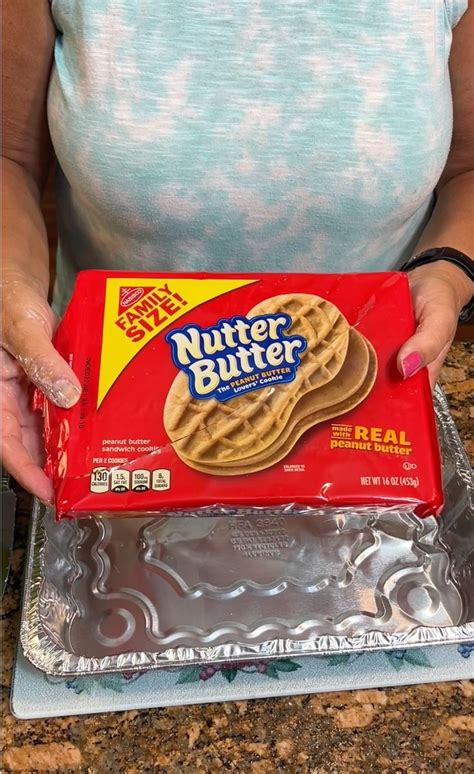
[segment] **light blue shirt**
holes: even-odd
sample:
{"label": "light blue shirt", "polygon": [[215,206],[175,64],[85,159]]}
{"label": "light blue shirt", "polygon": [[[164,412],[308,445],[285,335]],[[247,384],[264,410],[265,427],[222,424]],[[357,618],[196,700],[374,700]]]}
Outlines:
{"label": "light blue shirt", "polygon": [[448,62],[453,28],[467,8],[467,0],[178,0],[52,0],[51,6],[58,30],[48,104],[50,130],[58,160],[58,198],[60,239],[58,304],[62,305],[77,270],[90,267],[166,271],[372,271],[394,267],[411,252],[431,212],[434,188],[445,165],[452,134],[452,107]]}

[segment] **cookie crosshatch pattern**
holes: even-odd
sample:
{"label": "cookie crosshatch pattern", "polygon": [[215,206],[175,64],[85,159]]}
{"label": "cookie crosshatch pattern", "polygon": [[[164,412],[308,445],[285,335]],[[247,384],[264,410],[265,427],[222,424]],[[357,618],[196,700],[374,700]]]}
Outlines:
{"label": "cookie crosshatch pattern", "polygon": [[270,379],[272,371],[266,371],[263,382],[248,368],[249,377],[239,378],[242,374],[237,373],[230,385],[244,386],[246,393],[224,402],[199,399],[186,382],[186,373],[180,372],[172,386],[165,405],[165,427],[180,458],[191,467],[211,475],[239,475],[251,473],[272,466],[287,456],[302,434],[318,423],[350,411],[368,395],[376,378],[376,354],[365,338],[351,327],[335,305],[320,297],[308,294],[294,294],[267,298],[247,313],[248,320],[262,320],[269,315],[276,319],[282,314],[291,321],[286,333],[306,343],[290,382],[281,387],[278,381],[281,361],[275,364],[276,377]]}

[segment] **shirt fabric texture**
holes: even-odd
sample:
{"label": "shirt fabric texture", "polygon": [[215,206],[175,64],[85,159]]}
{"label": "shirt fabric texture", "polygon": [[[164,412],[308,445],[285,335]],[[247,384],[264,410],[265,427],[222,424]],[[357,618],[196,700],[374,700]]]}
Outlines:
{"label": "shirt fabric texture", "polygon": [[468,7],[465,0],[201,0],[52,0],[51,7],[58,30],[48,100],[49,126],[58,162],[57,183],[59,238],[56,307],[63,308],[77,270],[89,268],[166,271],[257,272],[375,271],[395,268],[410,255],[433,207],[433,191],[445,164],[452,136],[452,102],[448,66],[452,30]]}

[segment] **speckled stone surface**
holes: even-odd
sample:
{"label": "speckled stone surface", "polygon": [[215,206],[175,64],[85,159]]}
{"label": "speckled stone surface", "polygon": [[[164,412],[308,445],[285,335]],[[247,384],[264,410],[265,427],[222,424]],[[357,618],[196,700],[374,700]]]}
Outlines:
{"label": "speckled stone surface", "polygon": [[[427,772],[469,772],[474,770],[472,760],[474,724],[474,683],[467,682],[435,684],[209,705],[32,721],[15,720],[8,711],[12,666],[17,639],[21,580],[27,524],[28,498],[23,495],[20,499],[13,564],[8,590],[2,605],[2,712],[4,720],[2,732],[3,770],[27,772],[45,771],[136,774],[144,772],[215,772],[223,770],[254,774],[270,772],[310,772],[314,774],[389,772],[393,774]],[[474,384],[474,344],[456,342],[451,350],[442,373],[442,381],[461,436],[472,462],[474,462],[473,406]]]}

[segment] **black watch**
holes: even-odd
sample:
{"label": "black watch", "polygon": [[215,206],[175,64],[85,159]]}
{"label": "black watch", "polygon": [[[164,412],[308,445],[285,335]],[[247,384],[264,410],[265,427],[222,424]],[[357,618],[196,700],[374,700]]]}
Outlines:
{"label": "black watch", "polygon": [[[417,267],[440,260],[443,260],[452,263],[457,266],[474,282],[474,260],[463,253],[453,248],[447,247],[436,247],[424,251],[412,257],[401,266],[400,271],[409,271]],[[460,322],[467,322],[474,314],[474,295],[469,302],[462,308],[459,318]]]}

